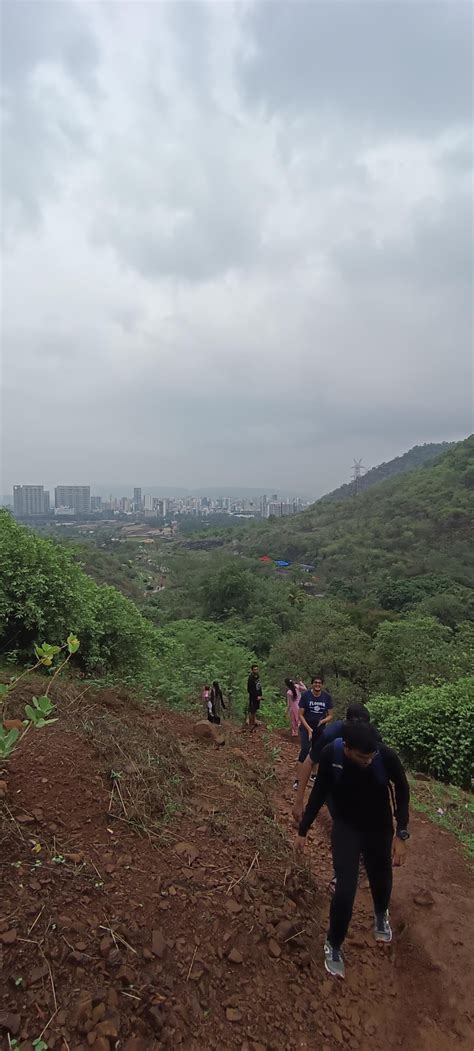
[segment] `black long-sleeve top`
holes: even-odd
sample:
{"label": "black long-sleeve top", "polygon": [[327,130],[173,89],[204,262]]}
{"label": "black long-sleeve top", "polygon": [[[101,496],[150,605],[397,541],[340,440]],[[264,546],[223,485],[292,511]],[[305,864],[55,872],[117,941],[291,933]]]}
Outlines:
{"label": "black long-sleeve top", "polygon": [[327,745],[322,751],[316,780],[299,827],[299,836],[305,836],[326,800],[331,796],[331,816],[347,821],[368,835],[394,826],[390,799],[389,784],[393,785],[395,796],[395,814],[398,830],[407,829],[409,818],[409,787],[403,766],[398,756],[392,749],[381,743],[378,747],[388,783],[383,783],[372,764],[368,767],[361,767],[344,755],[341,772],[334,768],[334,744]]}
{"label": "black long-sleeve top", "polygon": [[250,702],[255,701],[262,698],[262,689],[259,677],[251,673],[248,678],[247,689]]}

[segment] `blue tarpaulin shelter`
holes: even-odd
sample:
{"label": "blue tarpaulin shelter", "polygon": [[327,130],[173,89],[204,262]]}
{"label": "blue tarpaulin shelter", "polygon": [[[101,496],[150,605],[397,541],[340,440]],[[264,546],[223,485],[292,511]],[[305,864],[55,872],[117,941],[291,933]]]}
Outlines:
{"label": "blue tarpaulin shelter", "polygon": [[285,568],[290,566],[289,562],[285,560],[276,560],[275,565],[281,568]]}

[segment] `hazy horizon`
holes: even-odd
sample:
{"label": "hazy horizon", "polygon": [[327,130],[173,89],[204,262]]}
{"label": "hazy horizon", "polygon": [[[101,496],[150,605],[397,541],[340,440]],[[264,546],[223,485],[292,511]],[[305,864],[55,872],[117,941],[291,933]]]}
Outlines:
{"label": "hazy horizon", "polygon": [[368,469],[420,443],[460,440],[473,429],[472,292],[472,6],[463,2],[400,4],[399,0],[301,3],[62,3],[6,0],[2,5],[3,138],[2,161],[3,266],[1,492],[7,494],[15,483],[121,485],[120,477],[191,490],[221,487],[308,494],[312,499],[350,480],[352,459],[361,458]]}
{"label": "hazy horizon", "polygon": [[[48,483],[41,481],[34,482],[26,480],[14,484],[43,484],[45,489],[53,496],[55,486],[63,484],[80,485],[90,485],[92,495],[99,495],[106,499],[109,494],[115,498],[122,496],[132,496],[134,487],[140,487],[143,493],[158,497],[168,496],[172,497],[187,496],[221,496],[250,497],[260,495],[277,493],[279,497],[298,498],[305,500],[315,500],[352,480],[352,464],[346,478],[336,481],[330,488],[315,492],[301,490],[291,486],[287,487],[270,484],[257,486],[213,484],[206,486],[186,486],[173,483],[146,483],[135,480],[131,482],[101,482],[91,483],[86,479],[79,479]],[[380,461],[376,463],[362,466],[362,475],[388,461]],[[395,456],[401,456],[410,451],[405,449]],[[12,495],[5,491],[2,496]],[[461,440],[470,436],[466,435]]]}

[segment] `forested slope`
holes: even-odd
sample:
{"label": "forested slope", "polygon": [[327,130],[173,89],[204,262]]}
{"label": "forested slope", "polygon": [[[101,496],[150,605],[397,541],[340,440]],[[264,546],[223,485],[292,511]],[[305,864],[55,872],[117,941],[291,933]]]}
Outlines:
{"label": "forested slope", "polygon": [[[375,485],[392,477],[405,473],[425,464],[432,462],[450,449],[454,447],[455,443],[443,442],[441,443],[427,443],[415,446],[402,455],[381,464],[367,471],[357,482],[357,492],[363,492]],[[353,481],[342,485],[321,498],[321,500],[328,501],[348,499],[355,495],[356,485]]]}
{"label": "forested slope", "polygon": [[474,436],[470,436],[445,454],[436,462],[381,483],[350,501],[322,501],[306,512],[287,520],[276,520],[247,533],[242,546],[247,551],[315,565],[318,578],[331,592],[355,601],[368,597],[380,603],[384,608],[401,610],[418,601],[430,601],[429,610],[436,613],[449,593],[455,621],[472,614],[471,601],[474,582],[474,559],[471,542],[473,518],[474,454]]}

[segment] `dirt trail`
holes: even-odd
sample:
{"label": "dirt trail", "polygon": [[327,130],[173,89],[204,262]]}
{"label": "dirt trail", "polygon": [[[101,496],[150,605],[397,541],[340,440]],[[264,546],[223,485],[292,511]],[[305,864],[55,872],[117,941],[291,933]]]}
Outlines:
{"label": "dirt trail", "polygon": [[[277,761],[262,730],[252,737],[229,728],[227,745],[220,749],[195,738],[191,719],[168,712],[149,714],[133,706],[133,699],[107,691],[79,700],[72,687],[58,692],[59,720],[52,728],[30,734],[8,766],[6,788],[0,784],[0,1049],[8,1051],[10,1037],[22,1051],[34,1051],[33,1043],[43,1032],[50,1051],[303,1051],[376,1051],[404,1046],[409,1051],[473,1051],[468,1004],[473,911],[469,901],[469,873],[453,840],[429,824],[415,818],[409,866],[397,873],[392,913],[396,934],[393,946],[381,948],[372,943],[368,894],[361,890],[347,949],[347,981],[339,984],[327,976],[321,962],[331,871],[326,824],[322,821],[311,838],[307,866],[296,862],[290,846],[294,836],[291,814],[294,744],[281,735],[269,742],[281,750]],[[132,809],[144,815],[141,831],[131,825]]]}
{"label": "dirt trail", "polygon": [[[461,1051],[473,1051],[474,1033],[471,1014],[474,997],[472,950],[474,930],[474,905],[471,874],[453,837],[412,811],[410,849],[406,865],[394,871],[394,887],[391,910],[395,938],[391,946],[376,945],[371,934],[372,906],[367,880],[361,877],[354,915],[346,945],[347,978],[345,983],[332,982],[328,995],[342,1027],[357,1015],[369,1047],[403,1047],[412,1051],[447,1051],[454,1046]],[[333,875],[329,845],[330,819],[325,809],[310,833],[307,850],[310,869],[327,895],[326,916],[329,903],[328,883]],[[281,735],[281,756],[278,765],[279,791],[274,799],[290,836],[296,835],[291,813],[294,794],[291,787],[296,746]],[[321,955],[319,943],[314,950]]]}

